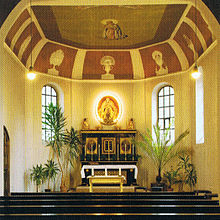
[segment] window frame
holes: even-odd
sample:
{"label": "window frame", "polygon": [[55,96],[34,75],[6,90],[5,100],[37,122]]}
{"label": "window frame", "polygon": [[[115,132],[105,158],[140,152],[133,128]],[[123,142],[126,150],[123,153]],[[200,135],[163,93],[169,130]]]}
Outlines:
{"label": "window frame", "polygon": [[[157,121],[158,125],[161,125],[161,122],[162,120],[162,129],[161,126],[160,127],[161,132],[162,130],[162,135],[166,129],[170,126],[169,138],[170,138],[172,142],[175,140],[175,93],[173,87],[169,85],[165,85],[159,89],[157,93]],[[168,86],[169,90],[168,94],[165,93],[165,88],[167,88]],[[168,116],[167,116],[165,111],[166,111],[167,107],[169,112]],[[168,105],[166,104],[167,100],[164,99],[167,97],[168,97]],[[162,105],[160,105],[160,98],[162,98]],[[161,113],[160,109],[162,109],[162,115],[161,117]],[[163,92],[163,94],[159,94],[162,92]],[[173,102],[171,99],[172,96]],[[172,92],[171,90],[172,88]],[[168,120],[168,124],[167,122]]]}

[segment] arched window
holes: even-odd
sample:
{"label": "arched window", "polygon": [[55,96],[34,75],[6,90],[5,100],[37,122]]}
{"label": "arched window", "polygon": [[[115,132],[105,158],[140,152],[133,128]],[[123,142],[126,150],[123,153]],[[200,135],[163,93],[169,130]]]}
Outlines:
{"label": "arched window", "polygon": [[42,140],[46,141],[50,139],[48,138],[51,137],[52,133],[51,128],[45,125],[43,122],[45,122],[45,113],[46,109],[49,105],[50,103],[54,103],[52,104],[55,105],[57,104],[57,94],[56,90],[52,87],[48,85],[45,85],[42,90]]}
{"label": "arched window", "polygon": [[160,127],[162,134],[165,130],[165,129],[171,126],[170,135],[169,133],[169,137],[173,142],[175,139],[175,125],[174,121],[175,117],[174,108],[174,91],[172,87],[170,86],[163,86],[158,92],[158,123]]}

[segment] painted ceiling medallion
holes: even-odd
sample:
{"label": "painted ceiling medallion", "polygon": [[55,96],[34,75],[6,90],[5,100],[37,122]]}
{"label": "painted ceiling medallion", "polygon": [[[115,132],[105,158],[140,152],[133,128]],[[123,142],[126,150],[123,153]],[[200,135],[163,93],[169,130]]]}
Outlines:
{"label": "painted ceiling medallion", "polygon": [[119,116],[119,105],[117,101],[114,97],[110,96],[104,96],[99,102],[97,108],[98,108],[97,110],[100,123],[106,125],[111,125],[116,124],[117,121]]}
{"label": "painted ceiling medallion", "polygon": [[155,71],[156,75],[161,75],[168,74],[168,68],[166,64],[164,63],[163,56],[162,52],[156,50],[152,53],[152,57],[155,62],[156,66]]}
{"label": "painted ceiling medallion", "polygon": [[102,75],[102,79],[114,79],[114,75],[110,74],[110,72],[115,64],[115,61],[113,57],[111,56],[105,56],[101,59],[100,63],[103,67],[103,68],[106,72],[106,74]]}
{"label": "painted ceiling medallion", "polygon": [[118,21],[114,19],[105,19],[100,22],[103,24],[104,24],[103,38],[105,39],[112,40],[116,40],[123,39],[127,37],[129,37],[124,33],[123,33],[119,25],[118,26]]}
{"label": "painted ceiling medallion", "polygon": [[64,57],[64,52],[60,49],[58,50],[57,50],[51,54],[50,59],[50,65],[52,65],[52,68],[50,69],[48,69],[48,73],[54,75],[59,75],[59,71],[56,68],[56,66],[60,66],[62,64]]}

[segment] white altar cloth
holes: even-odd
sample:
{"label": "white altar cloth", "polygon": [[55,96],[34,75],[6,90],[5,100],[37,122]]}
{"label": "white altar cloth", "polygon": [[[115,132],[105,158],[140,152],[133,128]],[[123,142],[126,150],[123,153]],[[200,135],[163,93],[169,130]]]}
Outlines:
{"label": "white altar cloth", "polygon": [[119,171],[119,175],[121,175],[121,170],[124,169],[134,169],[134,178],[137,179],[137,176],[138,170],[136,165],[83,165],[82,169],[81,170],[81,177],[84,178],[85,178],[85,170],[87,169],[91,169],[92,172],[91,175],[94,176],[94,169],[100,169],[105,170],[105,174],[107,177],[107,170],[110,169],[118,169]]}

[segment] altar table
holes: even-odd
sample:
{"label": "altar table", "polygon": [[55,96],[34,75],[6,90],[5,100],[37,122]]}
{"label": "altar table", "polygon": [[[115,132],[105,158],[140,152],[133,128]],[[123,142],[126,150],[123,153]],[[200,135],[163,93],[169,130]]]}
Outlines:
{"label": "altar table", "polygon": [[85,170],[90,169],[91,169],[91,175],[94,176],[94,170],[97,169],[101,169],[105,170],[105,177],[107,174],[107,170],[110,169],[115,169],[119,171],[118,173],[119,177],[121,174],[121,170],[124,169],[134,169],[134,178],[137,179],[137,176],[138,170],[136,165],[126,165],[122,164],[124,165],[83,165],[81,171],[81,177],[83,178],[87,177],[85,175]]}
{"label": "altar table", "polygon": [[90,188],[90,192],[93,192],[93,184],[120,184],[120,192],[123,192],[123,182],[126,180],[124,176],[88,176]]}

